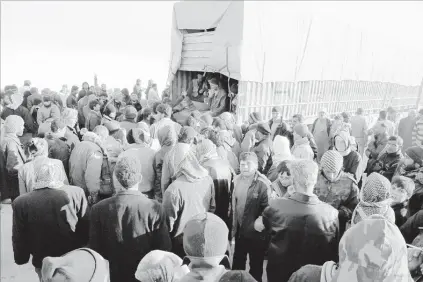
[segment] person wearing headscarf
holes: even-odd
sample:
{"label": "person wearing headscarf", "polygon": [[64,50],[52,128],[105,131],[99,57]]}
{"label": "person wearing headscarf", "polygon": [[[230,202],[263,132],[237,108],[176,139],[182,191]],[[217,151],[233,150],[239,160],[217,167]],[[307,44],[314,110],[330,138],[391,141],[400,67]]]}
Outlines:
{"label": "person wearing headscarf", "polygon": [[354,150],[352,150],[351,137],[349,133],[345,131],[340,131],[334,138],[334,150],[340,153],[343,158],[343,168],[344,172],[352,174],[357,181],[359,181],[361,177],[361,171],[359,171],[360,166],[361,162],[361,157],[359,153]]}
{"label": "person wearing headscarf", "polygon": [[294,160],[290,162],[289,168],[293,178],[293,183],[295,192],[289,197],[285,197],[272,200],[267,208],[263,211],[263,223],[266,230],[271,236],[268,252],[267,277],[269,282],[288,281],[289,277],[302,266],[308,264],[315,264],[320,265],[329,260],[337,260],[337,250],[339,234],[338,211],[330,205],[319,200],[313,191],[318,175],[318,167],[316,163],[311,160]]}
{"label": "person wearing headscarf", "polygon": [[37,126],[34,121],[33,117],[31,115],[29,110],[22,105],[23,99],[21,95],[13,93],[14,92],[10,90],[5,92],[4,101],[5,106],[1,113],[1,117],[4,121],[9,115],[16,115],[21,117],[24,121],[24,133],[20,139],[24,143],[25,138],[23,137],[28,135],[29,140],[37,130]]}
{"label": "person wearing headscarf", "polygon": [[176,255],[172,253],[159,250],[153,250],[145,256],[140,262],[135,273],[135,277],[141,282],[178,282],[182,277],[186,275],[189,271],[188,267],[184,265],[182,259]]}
{"label": "person wearing headscarf", "polygon": [[317,159],[319,161],[325,152],[329,149],[330,143],[330,132],[332,124],[330,120],[327,116],[327,113],[325,109],[322,109],[319,113],[319,117],[315,120],[312,126],[311,133],[313,134],[315,141],[316,139],[317,148],[318,152]]}
{"label": "person wearing headscarf", "polygon": [[164,156],[162,169],[161,184],[162,193],[164,193],[172,181],[174,181],[176,176],[177,165],[175,162],[175,156],[183,152],[190,151],[195,154],[195,147],[194,142],[196,139],[198,134],[192,127],[184,126],[181,130],[178,136],[178,141],[176,145]]}
{"label": "person wearing headscarf", "polygon": [[257,125],[257,130],[255,134],[255,138],[256,142],[254,146],[251,151],[255,153],[258,158],[259,172],[266,175],[272,164],[273,147],[273,143],[271,137],[271,132],[268,123],[261,123]]}
{"label": "person wearing headscarf", "polygon": [[321,201],[329,204],[339,211],[340,234],[342,235],[346,227],[347,222],[351,219],[353,212],[359,201],[358,196],[359,192],[357,182],[353,176],[353,175],[346,173],[342,171],[343,162],[343,158],[337,151],[329,150],[322,156],[320,164],[321,169],[319,173],[314,192],[319,198]]}
{"label": "person wearing headscarf", "polygon": [[254,152],[243,152],[240,156],[240,175],[236,176],[234,180],[234,189],[232,195],[232,210],[233,220],[231,238],[235,240],[235,246],[232,269],[237,270],[245,270],[246,264],[246,257],[249,256],[250,264],[250,273],[257,281],[262,282],[263,266],[265,251],[267,247],[266,238],[266,233],[262,232],[264,227],[261,221],[261,217],[264,210],[268,205],[268,196],[271,184],[269,180],[262,174],[258,170],[258,158]]}
{"label": "person wearing headscarf", "polygon": [[242,131],[241,127],[236,124],[235,119],[232,113],[228,112],[225,112],[220,115],[220,118],[225,122],[227,129],[233,132],[233,135],[239,144],[241,144],[243,138]]}
{"label": "person wearing headscarf", "polygon": [[51,163],[61,168],[60,171],[59,180],[67,185],[69,184],[67,176],[63,164],[60,160],[54,159],[48,157],[49,152],[49,148],[48,143],[45,139],[37,138],[33,138],[28,148],[29,150],[31,160],[23,165],[19,170],[18,177],[19,175],[19,191],[20,195],[31,192],[35,189],[33,189],[35,182],[35,169],[45,163]]}
{"label": "person wearing headscarf", "polygon": [[274,173],[276,174],[276,179],[272,182],[271,186],[271,190],[269,194],[269,200],[272,199],[280,198],[284,197],[288,197],[294,192],[293,185],[293,181],[292,176],[288,167],[290,163],[290,161],[283,161],[278,164],[278,165]]}
{"label": "person wearing headscarf", "polygon": [[156,201],[149,199],[139,191],[139,184],[142,180],[141,160],[136,156],[126,156],[119,159],[114,169],[114,177],[115,187],[119,187],[116,194],[109,198],[101,201],[92,207],[90,218],[90,229],[88,247],[97,252],[109,261],[110,271],[110,282],[138,282],[135,275],[139,262],[152,250],[171,251],[171,241],[164,211],[160,204]]}
{"label": "person wearing headscarf", "polygon": [[58,282],[62,281],[75,282],[104,282],[109,280],[109,270],[106,262],[103,257],[92,249],[84,248],[79,248],[63,255],[59,257],[47,257],[43,259],[41,273],[41,281]]}
{"label": "person wearing headscarf", "polygon": [[219,158],[216,148],[216,145],[211,141],[206,139],[197,144],[196,155],[200,163],[208,172],[214,183],[215,195],[216,209],[215,214],[221,218],[226,223],[229,229],[232,220],[229,218],[230,204],[230,196],[232,192],[232,181],[235,175],[235,172],[226,159]]}
{"label": "person wearing headscarf", "polygon": [[78,187],[63,184],[63,167],[54,162],[47,161],[34,168],[35,182],[33,186],[33,191],[20,196],[12,203],[13,217],[12,238],[15,263],[20,266],[27,263],[32,255],[32,263],[41,280],[41,273],[42,261],[45,257],[52,256],[61,256],[72,250],[82,247],[87,243],[88,233],[86,229],[80,227],[86,224],[85,217],[88,205],[87,200],[82,189]]}
{"label": "person wearing headscarf", "polygon": [[412,282],[410,271],[414,271],[410,266],[407,257],[408,253],[406,243],[399,230],[393,223],[378,215],[373,215],[346,231],[339,244],[339,264],[332,261],[325,262],[322,266],[314,265],[305,265],[291,276],[288,282],[340,282],[349,281],[353,282],[370,281],[387,281]]}
{"label": "person wearing headscarf", "polygon": [[208,175],[208,171],[200,165],[190,144],[183,144],[179,143],[164,157],[172,160],[171,165],[173,167],[171,176],[174,180],[167,188],[163,195],[163,206],[168,219],[168,225],[172,240],[172,252],[181,257],[185,255],[182,242],[184,226],[192,216],[201,213],[215,211],[215,191],[212,178]]}
{"label": "person wearing headscarf", "polygon": [[154,167],[154,160],[156,152],[151,148],[152,141],[149,130],[146,127],[142,128],[141,127],[132,129],[132,133],[135,141],[135,143],[130,145],[127,150],[126,150],[120,154],[118,159],[123,158],[129,156],[137,156],[140,160],[142,179],[139,183],[138,186],[139,191],[151,199],[154,199],[155,194],[154,187],[155,174]]}
{"label": "person wearing headscarf", "polygon": [[267,174],[268,179],[272,182],[274,182],[278,177],[277,167],[282,161],[291,160],[293,159],[293,157],[290,150],[290,143],[287,137],[278,135],[274,138],[273,142],[273,146],[272,165],[269,170]]}
{"label": "person wearing headscarf", "polygon": [[156,111],[155,119],[157,122],[155,127],[155,131],[154,135],[156,138],[158,130],[162,127],[169,125],[174,127],[177,134],[179,134],[179,133],[181,129],[181,125],[178,123],[174,122],[171,118],[172,109],[169,105],[165,104],[162,103],[157,106]]}
{"label": "person wearing headscarf", "polygon": [[186,255],[183,262],[187,264],[190,272],[178,281],[180,282],[219,281],[220,277],[230,269],[229,260],[225,254],[227,250],[229,230],[223,221],[217,216],[208,212],[202,212],[190,218],[184,228],[183,239],[183,248]]}
{"label": "person wearing headscarf", "polygon": [[249,114],[248,121],[247,131],[245,134],[241,144],[241,151],[244,152],[249,152],[254,147],[255,141],[255,133],[257,129],[258,124],[262,122],[262,117],[260,113],[258,112],[253,112]]}
{"label": "person wearing headscarf", "polygon": [[19,170],[27,160],[23,147],[19,138],[23,134],[24,128],[24,121],[20,116],[14,115],[10,115],[5,120],[4,126],[1,135],[3,135],[1,144],[0,145],[0,160],[2,164],[1,178],[5,181],[5,185],[2,185],[1,198],[3,204],[5,201],[14,200],[19,194],[19,183],[18,174]]}
{"label": "person wearing headscarf", "polygon": [[64,136],[67,140],[68,144],[70,144],[72,150],[80,141],[78,134],[77,123],[78,114],[77,110],[69,108],[67,108],[62,112],[61,116],[61,120],[66,126],[66,131],[64,135]]}
{"label": "person wearing headscarf", "polygon": [[132,106],[127,106],[125,109],[125,113],[120,117],[124,117],[120,123],[120,127],[126,131],[127,133],[127,139],[128,143],[133,143],[128,137],[129,132],[134,128],[135,128],[139,125],[136,122],[136,118],[138,113],[134,107]]}
{"label": "person wearing headscarf", "polygon": [[220,158],[228,161],[234,171],[237,173],[239,172],[239,162],[238,157],[239,153],[239,144],[237,144],[235,138],[233,138],[231,131],[225,131],[213,131],[209,138],[215,144],[217,148],[217,152]]}
{"label": "person wearing headscarf", "polygon": [[391,206],[391,184],[387,178],[377,173],[372,173],[366,180],[365,184],[361,191],[360,200],[354,211],[352,215],[351,224],[352,225],[356,224],[361,221],[366,219],[370,216],[376,214],[381,215],[393,224],[395,224],[395,214]]}
{"label": "person wearing headscarf", "polygon": [[159,151],[155,154],[153,166],[155,173],[154,189],[155,191],[155,199],[162,203],[162,196],[163,198],[162,190],[161,186],[162,172],[164,161],[166,155],[175,145],[177,141],[177,135],[173,126],[168,125],[161,128],[158,132],[158,139],[161,147]]}
{"label": "person wearing headscarf", "polygon": [[294,144],[292,148],[291,149],[292,155],[297,159],[304,159],[313,160],[314,158],[314,153],[310,145],[310,144],[309,140],[307,136],[309,133],[308,127],[306,125],[302,124],[297,124],[294,128]]}

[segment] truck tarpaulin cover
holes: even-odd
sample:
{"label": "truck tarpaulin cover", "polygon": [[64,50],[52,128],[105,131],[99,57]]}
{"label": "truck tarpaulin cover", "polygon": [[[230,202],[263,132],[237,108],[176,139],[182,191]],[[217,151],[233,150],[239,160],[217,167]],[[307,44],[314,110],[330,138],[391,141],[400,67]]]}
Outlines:
{"label": "truck tarpaulin cover", "polygon": [[317,13],[305,12],[289,2],[219,1],[212,2],[204,1],[187,1],[174,4],[171,43],[171,60],[168,79],[170,83],[177,70],[218,72],[242,81],[267,82],[277,81],[290,82],[314,80],[355,80],[388,82],[406,85],[419,85],[423,75],[423,60],[421,54],[404,49],[405,44],[399,45],[395,40],[375,32],[372,33]]}

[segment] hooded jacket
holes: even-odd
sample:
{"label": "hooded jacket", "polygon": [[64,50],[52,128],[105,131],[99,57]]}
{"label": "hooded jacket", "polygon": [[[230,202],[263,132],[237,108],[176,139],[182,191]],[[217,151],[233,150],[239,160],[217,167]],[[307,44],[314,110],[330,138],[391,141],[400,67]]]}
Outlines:
{"label": "hooded jacket", "polygon": [[340,152],[340,153],[343,157],[343,168],[344,172],[352,174],[357,181],[361,178],[361,175],[359,175],[358,170],[359,166],[361,162],[361,158],[360,154],[355,151],[351,149],[351,143],[349,139],[350,136],[348,132],[342,131],[340,132],[334,136],[334,143],[333,145],[336,151],[335,141],[336,137],[340,137],[344,142],[346,148],[347,148],[344,152]]}

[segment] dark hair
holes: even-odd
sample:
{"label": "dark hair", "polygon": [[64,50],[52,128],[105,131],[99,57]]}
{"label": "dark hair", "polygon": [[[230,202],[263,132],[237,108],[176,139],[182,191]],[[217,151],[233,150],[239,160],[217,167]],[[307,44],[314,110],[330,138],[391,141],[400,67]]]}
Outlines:
{"label": "dark hair", "polygon": [[153,110],[150,108],[144,108],[141,112],[141,116],[140,114],[141,120],[147,120],[150,115],[152,114]]}
{"label": "dark hair", "polygon": [[278,174],[283,174],[285,171],[289,177],[291,175],[290,171],[288,167],[289,163],[289,161],[283,161],[277,166],[277,170]]}
{"label": "dark hair", "polygon": [[92,111],[94,108],[95,107],[100,104],[98,100],[97,99],[95,100],[90,101],[89,106],[89,107]]}
{"label": "dark hair", "polygon": [[162,102],[154,102],[152,108],[153,113],[156,114],[157,114],[157,109],[158,105],[162,104],[160,103]]}
{"label": "dark hair", "polygon": [[293,118],[297,118],[300,123],[302,123],[304,118],[303,119],[303,115],[301,114],[297,114],[293,115]]}
{"label": "dark hair", "polygon": [[130,188],[142,180],[142,168],[141,170],[142,165],[140,160],[135,156],[127,156],[120,158],[117,162],[115,166],[114,171],[116,178],[121,185],[126,189]]}
{"label": "dark hair", "polygon": [[363,112],[364,112],[362,108],[358,108],[356,112],[358,114],[363,114]]}
{"label": "dark hair", "polygon": [[380,119],[381,119],[385,120],[387,117],[387,112],[385,110],[381,110],[383,111],[380,111],[379,115]]}
{"label": "dark hair", "polygon": [[83,82],[82,84],[82,88],[84,88],[84,84],[87,84],[89,89],[90,85],[89,86],[88,82]]}
{"label": "dark hair", "polygon": [[415,183],[410,178],[403,176],[394,176],[392,180],[392,184],[397,186],[397,187],[402,189],[406,191],[409,198],[411,197],[414,191],[415,187]]}
{"label": "dark hair", "polygon": [[258,160],[257,155],[253,152],[242,152],[240,155],[239,159],[240,163],[241,161],[245,161],[249,160],[249,159],[253,161],[257,164],[258,164]]}

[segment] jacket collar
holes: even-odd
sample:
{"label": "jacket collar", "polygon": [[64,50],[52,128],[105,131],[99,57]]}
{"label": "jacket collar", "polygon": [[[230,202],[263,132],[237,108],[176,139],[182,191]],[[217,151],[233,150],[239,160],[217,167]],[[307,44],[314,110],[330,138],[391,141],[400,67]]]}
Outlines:
{"label": "jacket collar", "polygon": [[135,190],[129,190],[123,189],[119,191],[118,191],[116,195],[118,196],[119,195],[136,195],[143,196],[145,195],[140,192],[141,191]]}
{"label": "jacket collar", "polygon": [[306,204],[310,204],[314,205],[320,203],[320,201],[317,196],[318,195],[312,194],[314,195],[307,195],[295,192],[289,197],[289,199],[302,203]]}

